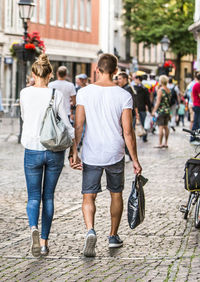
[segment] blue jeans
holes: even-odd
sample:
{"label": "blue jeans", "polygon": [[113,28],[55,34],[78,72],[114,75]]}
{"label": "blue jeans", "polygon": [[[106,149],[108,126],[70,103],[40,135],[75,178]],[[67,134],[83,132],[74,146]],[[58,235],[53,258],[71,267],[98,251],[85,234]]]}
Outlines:
{"label": "blue jeans", "polygon": [[25,149],[24,162],[24,166],[27,188],[28,195],[27,212],[30,227],[34,226],[38,226],[38,222],[40,209],[40,203],[42,198],[42,219],[41,238],[47,240],[48,238],[52,222],[54,211],[54,194],[56,185],[64,164],[64,155],[65,151],[58,152],[46,151],[41,151],[31,150]]}
{"label": "blue jeans", "polygon": [[[199,106],[195,106],[193,107],[194,115],[194,120],[192,130],[195,130],[200,128],[200,108]],[[190,141],[194,141],[196,139],[193,137],[191,137]]]}

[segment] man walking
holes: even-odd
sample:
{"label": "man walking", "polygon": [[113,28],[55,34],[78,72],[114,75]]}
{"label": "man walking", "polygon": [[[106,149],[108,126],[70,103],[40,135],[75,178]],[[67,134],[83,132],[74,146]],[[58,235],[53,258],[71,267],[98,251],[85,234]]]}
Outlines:
{"label": "man walking", "polygon": [[66,81],[67,77],[67,68],[64,66],[60,66],[57,71],[57,80],[54,81],[49,83],[49,86],[50,88],[54,88],[62,92],[66,100],[67,108],[66,107],[66,112],[68,116],[69,120],[70,120],[71,109],[70,98],[72,101],[72,105],[75,105],[76,103],[76,92],[73,83]]}
{"label": "man walking", "polygon": [[[78,91],[77,98],[77,104],[75,129],[76,143],[79,144],[83,129],[84,122],[86,123],[86,127],[81,158],[83,163],[83,174],[82,191],[83,197],[82,210],[87,230],[88,230],[86,238],[83,252],[85,256],[90,257],[95,256],[95,248],[97,237],[94,228],[95,211],[96,211],[95,201],[97,193],[101,192],[101,177],[104,170],[106,171],[107,187],[111,196],[111,204],[110,208],[111,218],[111,227],[109,239],[109,247],[111,248],[123,246],[123,242],[118,235],[118,229],[120,222],[123,209],[123,203],[122,192],[124,188],[124,139],[133,161],[133,169],[135,174],[140,174],[142,170],[138,160],[135,134],[132,125],[132,97],[128,92],[115,85],[112,80],[113,75],[117,73],[117,58],[110,54],[102,54],[98,60],[97,69],[98,80],[95,84],[91,84]],[[75,168],[79,168],[78,160],[76,164],[72,163],[71,152],[69,156],[71,167]],[[122,130],[124,137],[123,139]]]}
{"label": "man walking", "polygon": [[[124,72],[120,72],[118,75],[118,85],[131,94],[133,101],[133,106],[132,115],[133,119],[138,118],[138,112],[136,102],[136,93],[134,89],[129,83],[128,79],[128,75]],[[127,148],[127,146],[125,146],[125,150],[126,156],[125,161],[127,160],[128,162],[131,158],[131,157]]]}
{"label": "man walking", "polygon": [[[151,111],[151,109],[150,96],[147,88],[143,86],[142,81],[142,76],[137,76],[136,75],[135,80],[136,86],[135,84],[134,88],[137,94],[136,97],[136,102],[140,121],[143,127],[144,127],[144,125],[147,109],[150,113]],[[147,131],[145,135],[143,135],[143,142],[147,142]],[[134,123],[136,122],[135,120]]]}
{"label": "man walking", "polygon": [[[192,98],[193,102],[194,120],[192,130],[195,130],[200,128],[200,74],[199,72],[196,76],[196,78],[197,82],[194,85],[192,89]],[[196,143],[195,137],[191,137],[190,142],[195,145],[196,145],[197,141]]]}
{"label": "man walking", "polygon": [[171,93],[170,106],[171,114],[171,118],[170,127],[171,127],[173,131],[175,131],[176,121],[176,109],[178,108],[176,108],[179,103],[178,102],[179,89],[177,85],[174,84],[172,79],[170,76],[167,86],[170,89]]}

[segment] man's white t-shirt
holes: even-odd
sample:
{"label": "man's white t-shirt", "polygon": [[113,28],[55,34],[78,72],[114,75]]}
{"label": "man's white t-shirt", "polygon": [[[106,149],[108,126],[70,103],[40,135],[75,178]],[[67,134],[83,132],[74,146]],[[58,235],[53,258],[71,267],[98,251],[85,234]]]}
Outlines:
{"label": "man's white t-shirt", "polygon": [[58,90],[63,93],[64,97],[66,100],[66,104],[67,106],[66,111],[67,115],[70,115],[70,97],[76,95],[75,87],[72,83],[65,80],[56,80],[52,82],[50,82],[48,86],[51,88],[54,88]]}
{"label": "man's white t-shirt", "polygon": [[97,165],[101,166],[114,164],[120,161],[124,156],[124,149],[125,145],[122,133],[121,117],[124,109],[132,109],[133,103],[131,94],[127,91],[118,86],[114,86],[104,87],[92,84],[80,89],[77,94],[77,105],[82,105],[84,107],[86,118],[86,127],[83,141],[82,158],[83,162],[90,165]]}

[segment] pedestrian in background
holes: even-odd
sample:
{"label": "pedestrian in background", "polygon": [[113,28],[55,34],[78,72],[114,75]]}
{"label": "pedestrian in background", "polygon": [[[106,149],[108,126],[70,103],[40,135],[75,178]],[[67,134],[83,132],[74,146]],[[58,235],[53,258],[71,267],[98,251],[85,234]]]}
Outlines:
{"label": "pedestrian in background", "polygon": [[[151,112],[151,108],[150,97],[148,89],[142,84],[142,76],[136,76],[135,79],[135,84],[134,88],[136,92],[136,102],[139,118],[142,125],[144,128],[144,124],[146,116],[146,111],[147,111]],[[146,134],[142,136],[143,142],[147,142],[147,132],[146,130]],[[134,121],[134,127],[135,129],[136,118],[135,116]]]}
{"label": "pedestrian in background", "polygon": [[[197,81],[194,85],[192,89],[192,98],[193,102],[194,120],[192,130],[196,130],[200,128],[200,74],[199,72],[196,76]],[[196,140],[195,137],[191,137],[190,141],[192,144],[196,144]]]}
{"label": "pedestrian in background", "polygon": [[[118,75],[118,85],[131,94],[133,101],[133,106],[132,115],[133,119],[135,119],[137,115],[137,119],[138,117],[138,112],[136,102],[136,93],[132,86],[130,84],[128,79],[128,75],[124,72],[120,72]],[[128,150],[127,146],[125,146],[125,151],[126,155],[125,157],[125,161],[127,161],[127,162],[131,160],[131,157]]]}
{"label": "pedestrian in background", "polygon": [[[168,123],[170,120],[170,103],[171,93],[169,89],[167,86],[168,81],[168,77],[162,74],[159,78],[159,84],[160,86],[157,92],[157,96],[156,101],[154,108],[151,115],[155,116],[156,111],[158,115],[157,119],[157,123],[159,130],[159,144],[154,148],[168,148],[168,142],[169,132]],[[162,144],[163,140],[163,136],[165,140],[164,144]]]}
{"label": "pedestrian in background", "polygon": [[192,96],[192,89],[195,84],[197,81],[197,77],[196,77],[198,73],[196,73],[195,76],[194,80],[190,82],[186,89],[185,94],[185,95],[188,100],[188,106],[190,126],[190,130],[192,130],[194,119],[193,103]]}
{"label": "pedestrian in background", "polygon": [[87,86],[87,84],[88,78],[86,74],[83,73],[76,76],[76,92],[83,87]]}
{"label": "pedestrian in background", "polygon": [[[97,193],[101,192],[101,178],[105,169],[107,181],[107,189],[110,191],[111,201],[110,211],[111,215],[111,228],[109,236],[109,247],[112,248],[123,246],[123,242],[118,235],[118,230],[123,209],[123,203],[122,192],[124,188],[124,147],[126,143],[133,162],[133,167],[134,173],[139,174],[142,170],[137,157],[136,140],[132,124],[132,96],[126,91],[118,86],[112,81],[113,75],[117,73],[117,59],[114,55],[108,54],[102,54],[98,61],[96,70],[98,77],[97,82],[81,89],[77,95],[76,123],[75,124],[76,139],[77,145],[80,141],[82,134],[84,122],[86,123],[86,127],[81,158],[83,163],[83,169],[82,188],[83,200],[82,209],[87,231],[84,249],[83,251],[84,255],[89,257],[95,256],[95,248],[97,237],[94,228],[94,224],[96,208],[95,203]],[[122,133],[124,134],[124,139]]]}
{"label": "pedestrian in background", "polygon": [[183,100],[181,100],[179,105],[178,112],[178,121],[177,125],[179,125],[180,122],[182,122],[182,126],[184,126],[184,122],[185,110],[185,105]]}
{"label": "pedestrian in background", "polygon": [[170,76],[167,86],[170,90],[171,94],[170,105],[170,110],[171,116],[170,127],[171,127],[173,131],[175,131],[176,121],[177,109],[178,103],[179,105],[178,98],[179,94],[179,90],[178,86],[174,84],[172,79]]}
{"label": "pedestrian in background", "polygon": [[74,107],[76,104],[76,92],[73,83],[66,81],[68,73],[67,72],[67,68],[64,66],[60,66],[57,71],[57,80],[54,81],[49,83],[49,87],[53,89],[54,88],[60,91],[63,95],[64,99],[66,99],[66,112],[69,119],[70,121],[70,115],[71,117],[71,122],[73,118],[71,115],[71,102]]}
{"label": "pedestrian in background", "polygon": [[[40,142],[40,131],[46,111],[52,97],[52,89],[48,88],[48,83],[52,75],[52,67],[46,55],[42,54],[32,66],[32,74],[35,81],[34,86],[30,86],[23,89],[20,93],[20,98],[21,114],[23,121],[23,126],[21,142],[25,149],[24,162],[24,166],[26,181],[28,196],[27,213],[31,230],[31,252],[34,257],[38,257],[41,255],[47,255],[49,251],[48,244],[48,240],[54,212],[54,194],[57,182],[63,167],[65,151],[53,152],[46,149]],[[74,139],[74,130],[69,122],[67,109],[68,109],[67,101],[63,94],[60,91],[56,90],[53,108],[55,112],[63,121],[67,127],[70,135]],[[38,223],[41,199],[42,201],[41,240],[40,242],[39,238]],[[73,156],[73,161],[75,162],[77,155],[76,146],[75,141],[72,149],[71,147],[71,153]]]}

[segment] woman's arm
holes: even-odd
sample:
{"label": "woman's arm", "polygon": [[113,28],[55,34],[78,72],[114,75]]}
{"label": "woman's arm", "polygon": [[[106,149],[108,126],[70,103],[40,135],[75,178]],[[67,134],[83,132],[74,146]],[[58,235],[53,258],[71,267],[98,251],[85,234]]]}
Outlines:
{"label": "woman's arm", "polygon": [[161,102],[162,96],[162,91],[160,88],[157,93],[157,96],[156,103],[152,112],[152,114],[153,116],[158,109]]}

